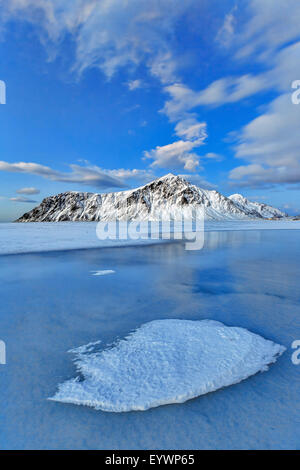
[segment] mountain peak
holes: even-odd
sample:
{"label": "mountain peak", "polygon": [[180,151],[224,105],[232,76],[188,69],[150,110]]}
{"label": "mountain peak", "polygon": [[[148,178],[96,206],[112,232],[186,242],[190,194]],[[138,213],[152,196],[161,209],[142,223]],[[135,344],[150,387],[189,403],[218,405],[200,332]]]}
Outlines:
{"label": "mountain peak", "polygon": [[169,173],[141,187],[132,190],[101,194],[95,193],[68,192],[49,197],[43,200],[40,205],[18,219],[19,222],[90,221],[128,220],[154,220],[161,211],[168,216],[175,205],[182,214],[189,213],[189,207],[202,206],[207,219],[224,220],[258,218],[275,218],[286,216],[281,211],[265,205],[248,201],[239,195],[234,195],[228,198],[213,190],[204,190],[190,183],[180,176]]}
{"label": "mountain peak", "polygon": [[174,173],[169,173],[161,177],[157,178],[157,180],[163,180],[177,178],[181,178],[177,175],[172,174]]}
{"label": "mountain peak", "polygon": [[228,197],[236,206],[243,210],[248,211],[249,215],[257,213],[263,218],[280,218],[285,217],[288,215],[278,209],[266,204],[253,201],[246,198],[240,194],[234,194]]}
{"label": "mountain peak", "polygon": [[232,195],[231,196],[230,194],[229,199],[234,200],[241,200],[246,201],[247,199],[242,195],[238,193]]}
{"label": "mountain peak", "polygon": [[188,181],[182,176],[171,173],[169,173],[165,175],[161,177],[160,177],[153,181],[159,182],[159,181],[167,183],[169,182],[173,184],[176,183],[181,183],[186,185],[190,185],[192,184]]}

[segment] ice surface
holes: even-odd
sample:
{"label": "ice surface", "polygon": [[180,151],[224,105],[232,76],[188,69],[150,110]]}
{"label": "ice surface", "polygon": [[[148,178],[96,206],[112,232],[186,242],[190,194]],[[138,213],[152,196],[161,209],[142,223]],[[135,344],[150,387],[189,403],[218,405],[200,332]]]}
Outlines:
{"label": "ice surface", "polygon": [[[185,250],[183,244],[168,243],[154,246],[88,250],[6,256],[0,256],[0,338],[6,343],[8,351],[7,366],[0,366],[0,400],[2,404],[0,415],[0,449],[193,449],[299,449],[300,435],[300,369],[292,363],[291,356],[294,350],[290,349],[265,373],[255,375],[234,386],[224,388],[184,403],[157,407],[144,412],[114,413],[101,412],[89,407],[64,404],[45,400],[56,393],[58,384],[78,375],[72,361],[73,356],[65,351],[102,339],[101,343],[93,352],[104,349],[117,338],[122,338],[145,323],[165,317],[198,321],[209,318],[230,325],[242,327],[289,348],[295,339],[300,338],[300,313],[299,290],[300,266],[300,230],[256,230],[207,232],[204,250],[191,252]],[[90,270],[115,269],[117,274],[97,278],[90,275]]]}
{"label": "ice surface", "polygon": [[[159,240],[146,238],[122,240],[99,240],[96,235],[96,231],[97,223],[91,222],[68,222],[50,223],[0,223],[0,255],[26,253],[56,251],[93,248],[144,245],[166,242],[169,240]],[[250,230],[281,229],[300,229],[300,221],[284,220],[273,221],[265,220],[261,220],[253,221],[246,220],[242,221],[214,221],[205,222],[205,231],[235,231]]]}
{"label": "ice surface", "polygon": [[113,270],[99,270],[97,271],[91,271],[92,275],[97,276],[101,276],[110,274],[114,274],[116,272]]}
{"label": "ice surface", "polygon": [[269,364],[275,362],[278,356],[284,352],[285,348],[245,329],[236,327],[228,327],[219,322],[208,320],[197,321],[168,319],[153,321],[145,324],[111,348],[98,352],[91,352],[91,348],[81,348],[72,351],[76,354],[76,365],[83,378],[77,377],[60,385],[58,391],[51,400],[60,402],[91,406],[98,410],[113,412],[125,412],[133,410],[144,410],[166,404],[181,403],[196,397],[239,382],[258,372],[266,371]]}

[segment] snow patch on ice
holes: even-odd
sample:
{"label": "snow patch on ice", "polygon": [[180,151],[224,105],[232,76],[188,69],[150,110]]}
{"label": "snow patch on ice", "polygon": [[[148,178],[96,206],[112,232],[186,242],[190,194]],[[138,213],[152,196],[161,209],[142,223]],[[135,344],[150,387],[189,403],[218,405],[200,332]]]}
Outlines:
{"label": "snow patch on ice", "polygon": [[99,270],[97,271],[91,271],[92,275],[97,276],[101,276],[110,274],[114,274],[116,272],[113,270]]}
{"label": "snow patch on ice", "polygon": [[73,351],[76,356],[75,363],[82,377],[77,377],[59,385],[58,391],[50,400],[60,402],[91,406],[98,410],[113,412],[125,412],[133,410],[144,410],[166,404],[181,403],[196,397],[239,382],[256,373],[268,370],[268,365],[275,362],[286,348],[240,327],[228,327],[219,322],[208,320],[197,321],[181,320],[158,320],[145,324],[112,347],[99,352],[92,352],[90,345]]}

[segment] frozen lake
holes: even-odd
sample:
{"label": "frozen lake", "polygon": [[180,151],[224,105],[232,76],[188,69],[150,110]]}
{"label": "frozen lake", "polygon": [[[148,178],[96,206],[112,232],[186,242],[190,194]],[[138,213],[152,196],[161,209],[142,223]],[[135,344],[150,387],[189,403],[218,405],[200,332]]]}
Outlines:
{"label": "frozen lake", "polygon": [[[281,449],[299,449],[300,437],[300,367],[292,363],[292,342],[300,338],[300,230],[264,230],[254,224],[250,230],[208,231],[205,235],[205,248],[200,251],[186,251],[180,242],[144,246],[18,254],[0,256],[0,339],[5,341],[7,349],[7,365],[0,365],[0,449]],[[54,396],[59,384],[77,375],[68,350],[100,339],[102,348],[150,320],[169,319],[216,320],[230,326],[240,326],[284,346],[288,349],[267,372],[253,376],[243,382],[180,404],[167,405],[141,412],[109,413],[82,406],[47,401],[47,397]],[[11,230],[10,243],[15,235],[12,224],[2,224],[2,230]],[[33,230],[24,224],[22,230]]]}

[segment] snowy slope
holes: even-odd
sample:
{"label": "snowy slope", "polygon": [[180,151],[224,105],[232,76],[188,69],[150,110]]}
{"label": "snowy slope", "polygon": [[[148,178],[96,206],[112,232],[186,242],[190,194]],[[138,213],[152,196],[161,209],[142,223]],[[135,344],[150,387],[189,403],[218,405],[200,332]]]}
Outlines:
{"label": "snowy slope", "polygon": [[244,211],[249,213],[249,216],[260,214],[264,218],[280,218],[287,217],[287,214],[271,206],[257,202],[253,202],[247,199],[240,194],[235,194],[230,196],[229,195],[229,199],[239,208]]}
{"label": "snowy slope", "polygon": [[99,410],[114,412],[124,412],[134,410],[144,410],[166,404],[181,403],[196,397],[239,382],[258,372],[268,370],[268,365],[274,362],[284,352],[285,347],[278,345],[242,328],[224,326],[222,323],[210,320],[195,321],[183,320],[156,320],[144,325],[112,348],[99,352],[93,352],[93,344],[71,351],[77,355],[76,365],[84,379],[75,378],[60,385],[57,393],[51,400],[60,402],[91,406]]}
{"label": "snowy slope", "polygon": [[258,218],[263,218],[260,210],[255,211],[254,209],[250,211],[214,190],[205,190],[191,184],[181,177],[169,174],[139,188],[127,191],[102,194],[95,193],[69,192],[64,193],[44,199],[40,205],[21,217],[17,222],[47,222],[70,221],[95,221],[124,220],[157,220],[160,215],[169,219],[170,213],[174,215],[174,206],[179,213],[190,214],[190,207],[196,206],[204,208],[205,218],[212,220]]}

